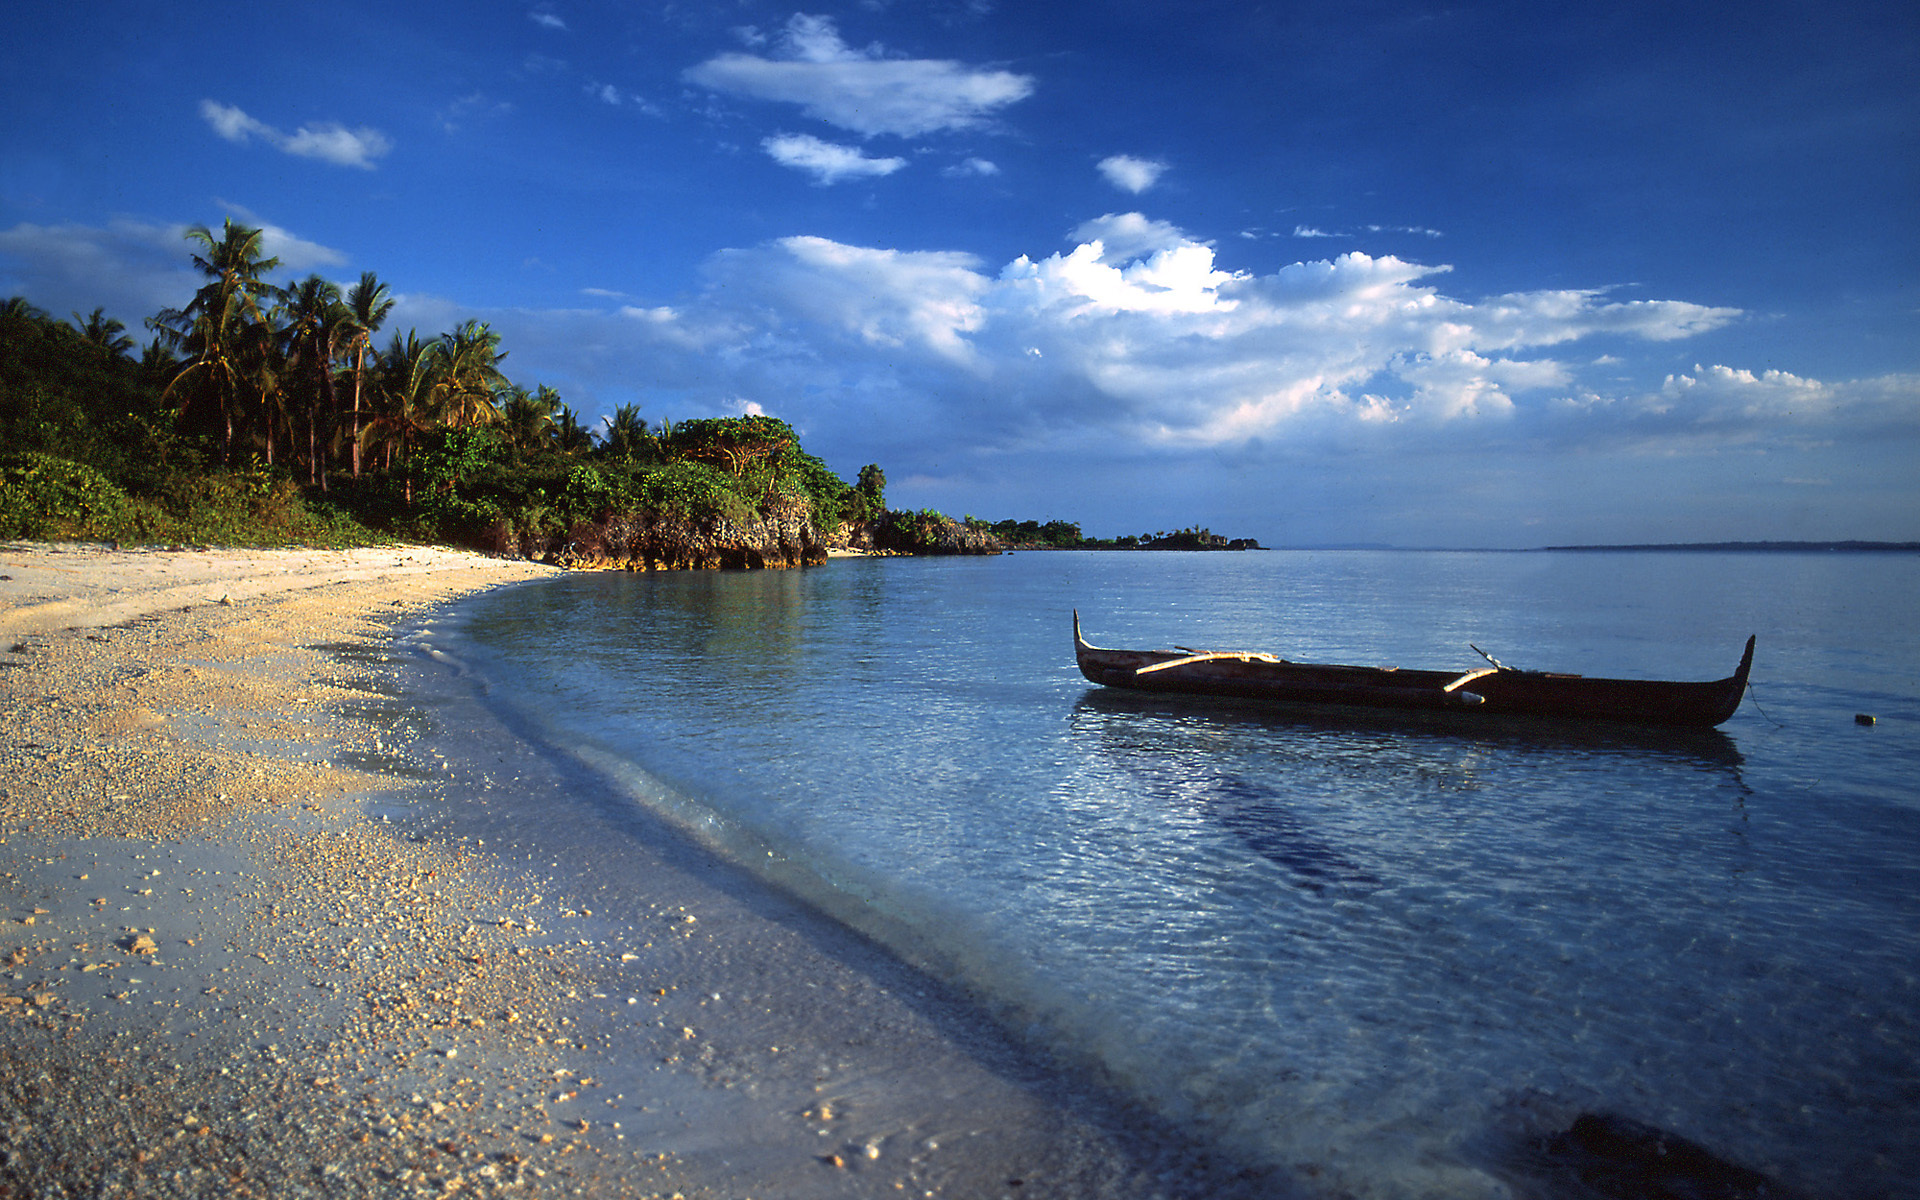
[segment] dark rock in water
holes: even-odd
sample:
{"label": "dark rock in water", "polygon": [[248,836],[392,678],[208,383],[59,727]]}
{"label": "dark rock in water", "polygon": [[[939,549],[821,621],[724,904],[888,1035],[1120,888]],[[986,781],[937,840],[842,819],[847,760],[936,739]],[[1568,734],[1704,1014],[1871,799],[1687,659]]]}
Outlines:
{"label": "dark rock in water", "polygon": [[1623,1200],[1787,1200],[1788,1194],[1765,1175],[1724,1161],[1697,1144],[1660,1129],[1614,1114],[1581,1114],[1567,1130],[1548,1139],[1544,1147],[1549,1156],[1571,1168],[1583,1184],[1605,1195]]}

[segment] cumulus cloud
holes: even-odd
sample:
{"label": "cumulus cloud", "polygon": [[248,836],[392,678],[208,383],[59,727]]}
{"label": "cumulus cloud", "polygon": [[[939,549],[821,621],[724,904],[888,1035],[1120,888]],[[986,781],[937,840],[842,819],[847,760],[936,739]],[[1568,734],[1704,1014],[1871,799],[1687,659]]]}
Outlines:
{"label": "cumulus cloud", "polygon": [[1138,195],[1152,187],[1167,169],[1167,164],[1160,161],[1142,159],[1127,155],[1114,155],[1100,161],[1097,165],[1102,175],[1115,187]]}
{"label": "cumulus cloud", "polygon": [[762,146],[774,160],[782,165],[813,174],[820,185],[829,185],[845,180],[889,175],[907,165],[906,159],[895,157],[871,158],[857,148],[828,142],[810,135],[780,135],[763,140]]}
{"label": "cumulus cloud", "polygon": [[1033,438],[1109,436],[1136,445],[1228,448],[1268,439],[1343,437],[1363,431],[1579,421],[1580,369],[1539,351],[1598,334],[1659,342],[1718,328],[1738,313],[1679,301],[1615,302],[1602,290],[1515,293],[1472,302],[1444,295],[1435,283],[1449,268],[1360,253],[1294,263],[1266,275],[1220,267],[1212,247],[1141,213],[1121,213],[1088,220],[1072,232],[1073,248],[1040,258],[1021,256],[994,271],[971,255],[864,248],[810,236],[728,251],[714,259],[704,296],[674,315],[677,331],[706,330],[705,353],[724,352],[770,396],[826,395],[812,419],[865,439],[898,422],[901,444],[909,442],[907,420],[932,421],[955,443],[1029,444]]}
{"label": "cumulus cloud", "polygon": [[244,145],[255,137],[290,155],[313,158],[338,165],[372,170],[375,160],[392,150],[392,142],[379,131],[364,126],[352,129],[333,121],[298,127],[291,135],[254,118],[239,108],[207,99],[200,104],[200,115],[221,138]]}
{"label": "cumulus cloud", "polygon": [[978,127],[999,109],[1023,99],[1033,91],[1033,78],[1003,70],[976,67],[950,60],[890,58],[878,44],[861,50],[847,47],[830,17],[795,14],[775,43],[772,57],[739,53],[721,54],[684,72],[687,81],[721,93],[800,106],[805,115],[865,136],[888,134],[906,136]]}
{"label": "cumulus cloud", "polygon": [[1082,244],[1100,243],[1104,260],[1121,262],[1185,243],[1188,239],[1178,227],[1168,222],[1150,219],[1137,211],[1121,214],[1109,213],[1081,224],[1069,236],[1072,241]]}
{"label": "cumulus cloud", "polygon": [[[1509,477],[1511,503],[1524,510],[1556,471],[1618,472],[1627,463],[1656,497],[1663,463],[1711,464],[1729,478],[1764,469],[1767,479],[1907,478],[1920,425],[1920,376],[1831,381],[1722,364],[1636,375],[1634,346],[1666,348],[1741,318],[1735,310],[1666,299],[1623,301],[1606,289],[1541,289],[1470,298],[1446,292],[1447,266],[1351,252],[1255,272],[1222,262],[1214,247],[1169,223],[1132,211],[1086,220],[1059,251],[992,262],[954,250],[899,250],[802,235],[716,253],[688,293],[669,307],[608,287],[590,289],[577,309],[476,311],[448,301],[408,296],[397,321],[432,331],[476,315],[504,333],[522,368],[558,385],[584,414],[638,399],[663,416],[721,415],[754,403],[792,422],[831,463],[882,461],[900,484],[948,470],[1049,503],[1036,479],[1058,477],[1076,501],[1141,505],[1078,466],[1098,457],[1112,478],[1130,477],[1150,457],[1158,480],[1186,474],[1196,497],[1241,479],[1251,502],[1272,505],[1273,480],[1312,478],[1343,503],[1363,503],[1391,477],[1395,495],[1429,464],[1419,509],[1456,493],[1461,455]],[[130,325],[197,286],[178,227],[120,223],[104,229],[22,225],[0,232],[0,294],[22,294],[50,311],[88,310],[100,303]],[[274,227],[267,246],[298,272],[345,256]],[[978,502],[916,482],[913,503]],[[1911,492],[1903,482],[1878,484],[1888,511]],[[1559,349],[1602,338],[1607,354]]]}
{"label": "cumulus cloud", "polygon": [[1663,433],[1677,428],[1731,440],[1806,446],[1824,442],[1836,428],[1848,428],[1858,436],[1882,440],[1910,439],[1920,433],[1920,375],[1898,374],[1832,383],[1777,370],[1755,371],[1723,365],[1695,366],[1691,371],[1669,375],[1655,394],[1637,399],[1630,407],[1649,429]]}

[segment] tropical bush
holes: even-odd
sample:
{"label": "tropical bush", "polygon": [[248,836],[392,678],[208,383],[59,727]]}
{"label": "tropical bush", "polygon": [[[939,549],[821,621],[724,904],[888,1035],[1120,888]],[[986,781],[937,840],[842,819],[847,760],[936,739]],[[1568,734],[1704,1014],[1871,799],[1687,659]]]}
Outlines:
{"label": "tropical bush", "polygon": [[145,322],[155,336],[135,361],[133,338],[100,311],[62,323],[18,297],[0,304],[0,446],[7,451],[0,537],[84,537],[235,544],[404,538],[488,546],[548,544],[582,522],[661,517],[746,528],[775,513],[785,522],[801,504],[821,540],[839,524],[876,515],[884,477],[871,465],[851,489],[801,446],[792,426],[764,414],[649,425],[634,404],[620,405],[597,439],[551,387],[519,387],[505,377],[500,336],[474,320],[431,339],[412,330],[375,342],[394,305],[387,287],[370,271],[346,291],[315,275],[282,287],[267,282],[279,263],[264,253],[262,232],[228,220],[219,231],[198,225],[186,234],[204,282],[182,308],[163,310]]}

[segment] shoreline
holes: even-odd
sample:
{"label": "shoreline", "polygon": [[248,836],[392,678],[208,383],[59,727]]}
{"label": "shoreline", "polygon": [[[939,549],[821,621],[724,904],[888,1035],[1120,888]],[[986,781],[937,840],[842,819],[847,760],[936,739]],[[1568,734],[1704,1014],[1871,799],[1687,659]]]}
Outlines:
{"label": "shoreline", "polygon": [[[7,892],[0,990],[0,1182],[30,1194],[253,1195],[1016,1195],[1159,1196],[1217,1194],[1227,1165],[1030,1058],[954,996],[837,926],[749,880],[497,723],[445,657],[395,648],[402,622],[431,628],[448,601],[556,570],[451,551],[128,551],[12,543],[0,550],[0,707],[13,731],[0,776],[0,855]],[[594,892],[593,852],[647,857],[644,895]],[[528,824],[564,801],[577,855],[554,858],[554,840]]]}

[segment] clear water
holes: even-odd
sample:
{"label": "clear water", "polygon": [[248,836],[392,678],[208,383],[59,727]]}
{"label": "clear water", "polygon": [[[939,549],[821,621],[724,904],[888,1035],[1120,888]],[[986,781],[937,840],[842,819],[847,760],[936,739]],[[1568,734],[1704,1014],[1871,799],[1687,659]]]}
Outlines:
{"label": "clear water", "polygon": [[[1099,1073],[1202,1141],[1290,1172],[1311,1195],[1499,1195],[1516,1168],[1493,1149],[1592,1109],[1617,1112],[1670,1129],[1818,1195],[1913,1194],[1920,1155],[1920,558],[1913,555],[1345,553],[1025,554],[985,560],[845,560],[805,572],[572,576],[486,595],[460,610],[459,646],[523,723],[735,860],[970,992],[997,1021],[1067,1064]],[[1097,645],[1264,649],[1297,659],[1472,668],[1472,641],[1511,664],[1632,677],[1714,679],[1732,671],[1747,633],[1759,634],[1752,697],[1721,731],[1689,735],[1285,714],[1254,706],[1132,698],[1086,685],[1072,662],[1070,611]]]}

